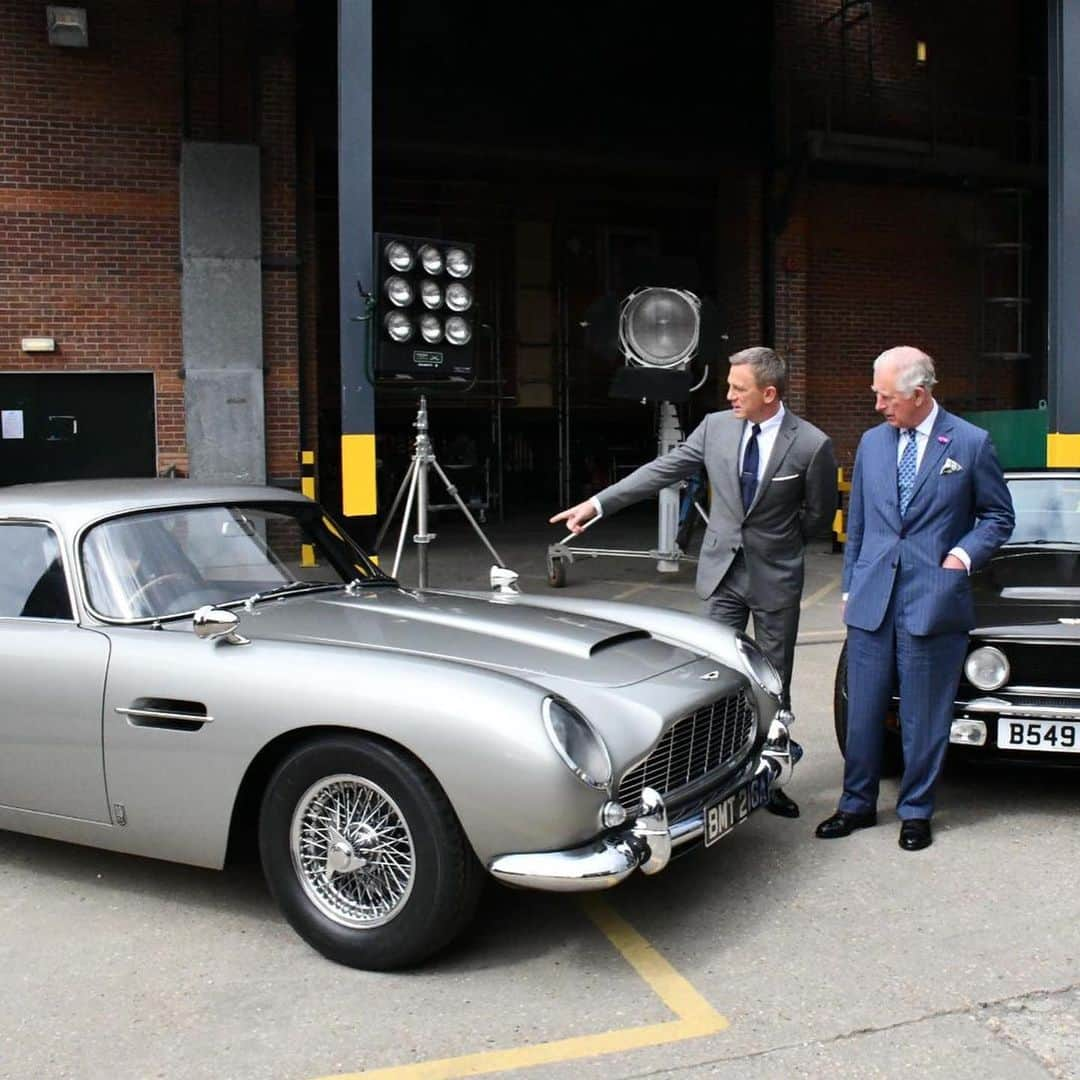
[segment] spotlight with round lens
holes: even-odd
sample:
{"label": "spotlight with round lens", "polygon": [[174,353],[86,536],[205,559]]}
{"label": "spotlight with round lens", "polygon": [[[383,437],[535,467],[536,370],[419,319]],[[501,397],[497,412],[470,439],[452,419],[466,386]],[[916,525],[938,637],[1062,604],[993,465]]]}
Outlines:
{"label": "spotlight with round lens", "polygon": [[421,335],[426,342],[432,344],[436,344],[442,341],[443,337],[443,330],[440,321],[435,315],[429,314],[424,314],[420,321],[420,329]]}
{"label": "spotlight with round lens", "polygon": [[468,310],[472,304],[472,294],[468,287],[460,282],[453,282],[448,285],[446,291],[446,301],[447,307],[456,312],[462,312]]}
{"label": "spotlight with round lens", "polygon": [[446,339],[451,345],[465,345],[471,340],[472,332],[470,325],[464,318],[456,315],[447,319],[445,327]]}
{"label": "spotlight with round lens", "polygon": [[414,257],[410,247],[398,241],[392,241],[385,246],[385,255],[390,266],[398,272],[406,272],[414,266]]}
{"label": "spotlight with round lens", "polygon": [[428,279],[422,281],[420,287],[420,294],[421,300],[425,307],[432,310],[439,308],[443,302],[443,296],[442,287],[436,282]]}
{"label": "spotlight with round lens", "polygon": [[441,274],[444,268],[444,262],[442,254],[437,248],[429,244],[425,244],[420,248],[418,252],[422,267],[427,274],[436,275]]}
{"label": "spotlight with round lens", "polygon": [[459,279],[466,278],[472,273],[473,267],[472,259],[467,252],[459,248],[449,248],[446,253],[445,263],[447,272],[451,277]]}
{"label": "spotlight with round lens", "polygon": [[385,316],[384,324],[388,334],[392,340],[399,343],[408,341],[413,336],[413,325],[404,313],[397,311],[391,311]]}
{"label": "spotlight with round lens", "polygon": [[396,307],[407,307],[413,302],[414,294],[412,286],[405,278],[395,275],[388,279],[385,286],[387,296]]}

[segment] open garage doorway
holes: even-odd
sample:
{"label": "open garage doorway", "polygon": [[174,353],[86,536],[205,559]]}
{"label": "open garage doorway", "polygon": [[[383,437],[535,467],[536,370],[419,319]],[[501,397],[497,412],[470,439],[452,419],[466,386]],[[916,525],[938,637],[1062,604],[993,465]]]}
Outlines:
{"label": "open garage doorway", "polygon": [[[964,414],[1023,410],[1035,415],[1046,394],[1046,5],[999,0],[978,6],[824,0],[723,5],[720,26],[706,29],[688,10],[656,11],[615,4],[452,7],[429,0],[375,6],[373,171],[375,231],[462,241],[476,246],[477,383],[466,393],[427,389],[439,461],[461,470],[463,494],[496,514],[542,513],[578,499],[653,456],[656,446],[653,406],[610,398],[609,381],[622,360],[616,348],[594,348],[589,326],[596,303],[647,284],[689,289],[714,301],[724,337],[712,345],[710,378],[682,410],[686,430],[721,401],[727,354],[755,343],[775,345],[791,365],[790,404],[834,436],[840,464],[850,466],[860,433],[876,421],[866,388],[872,356],[899,341],[921,344],[940,361],[944,406]],[[311,182],[318,256],[318,424],[324,494],[337,493],[339,375],[336,366],[336,129],[333,12],[304,9],[301,108],[311,120],[300,166]],[[380,386],[375,393],[380,511],[387,510],[408,463],[417,390]]]}

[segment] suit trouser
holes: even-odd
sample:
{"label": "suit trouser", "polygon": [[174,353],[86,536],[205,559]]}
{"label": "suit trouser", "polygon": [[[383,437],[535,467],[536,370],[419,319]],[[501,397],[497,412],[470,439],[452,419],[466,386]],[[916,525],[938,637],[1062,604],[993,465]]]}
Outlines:
{"label": "suit trouser", "polygon": [[848,719],[843,792],[838,809],[851,813],[876,811],[884,733],[884,721],[895,686],[899,686],[901,735],[905,765],[895,811],[901,819],[930,818],[934,810],[934,789],[944,761],[954,710],[955,695],[968,642],[967,632],[916,636],[907,632],[894,593],[881,626],[872,632],[849,626],[847,639]]}
{"label": "suit trouser", "polygon": [[798,598],[793,605],[774,611],[764,611],[752,606],[748,599],[749,577],[741,551],[718,587],[705,602],[705,612],[708,617],[739,631],[745,631],[751,613],[754,621],[754,640],[779,673],[783,683],[783,704],[790,709],[790,689],[800,613]]}

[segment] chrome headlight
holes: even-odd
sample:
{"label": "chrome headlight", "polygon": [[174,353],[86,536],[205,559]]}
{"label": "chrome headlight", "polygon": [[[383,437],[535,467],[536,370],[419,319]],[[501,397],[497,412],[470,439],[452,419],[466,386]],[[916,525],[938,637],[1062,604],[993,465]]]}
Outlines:
{"label": "chrome headlight", "polygon": [[603,790],[610,786],[612,778],[612,765],[606,745],[586,718],[566,702],[551,697],[544,699],[542,711],[545,730],[557,753],[570,770],[584,783],[591,787]]}
{"label": "chrome headlight", "polygon": [[736,647],[746,672],[755,683],[767,693],[776,698],[780,698],[783,690],[782,679],[772,664],[752,639],[741,633],[736,633]]}
{"label": "chrome headlight", "polygon": [[983,646],[972,651],[967,657],[964,667],[965,674],[970,683],[977,688],[984,691],[998,690],[1008,682],[1010,675],[1010,666],[1006,655],[999,649],[992,646]]}

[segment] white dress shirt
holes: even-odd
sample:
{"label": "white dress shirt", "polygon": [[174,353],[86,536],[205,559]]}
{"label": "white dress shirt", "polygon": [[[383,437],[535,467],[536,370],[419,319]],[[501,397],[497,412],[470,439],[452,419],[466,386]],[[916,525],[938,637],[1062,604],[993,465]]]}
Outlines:
{"label": "white dress shirt", "polygon": [[[774,416],[760,424],[760,431],[758,437],[759,460],[757,477],[759,485],[763,476],[785,414],[785,410],[782,403]],[[744,426],[739,455],[740,471],[747,446],[752,435],[753,423],[747,419]]]}

